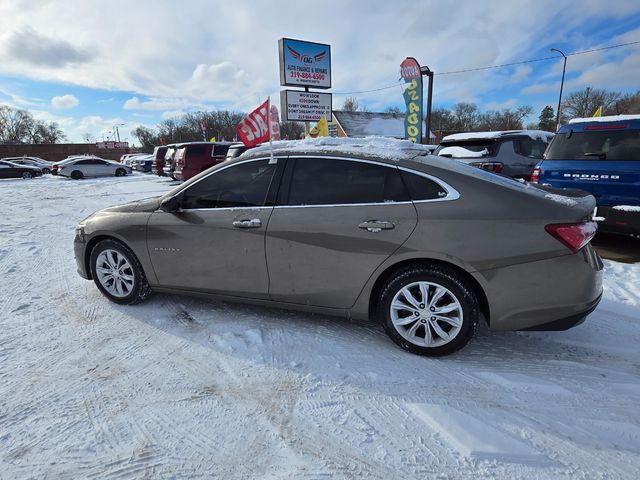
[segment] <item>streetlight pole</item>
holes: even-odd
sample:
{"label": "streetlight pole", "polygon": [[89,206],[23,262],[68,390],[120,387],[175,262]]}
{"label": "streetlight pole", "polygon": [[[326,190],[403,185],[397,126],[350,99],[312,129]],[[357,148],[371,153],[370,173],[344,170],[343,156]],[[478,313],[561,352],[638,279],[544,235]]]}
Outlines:
{"label": "streetlight pole", "polygon": [[426,75],[429,81],[428,90],[427,112],[426,117],[426,129],[427,143],[430,144],[431,142],[431,120],[432,100],[433,82],[434,74],[427,66],[422,66],[420,69],[422,75]]}
{"label": "streetlight pole", "polygon": [[559,128],[560,116],[560,112],[561,104],[565,74],[566,69],[567,57],[563,52],[555,48],[551,48],[550,51],[552,52],[556,52],[560,53],[563,57],[564,61],[563,66],[562,78],[561,83],[559,96],[557,112],[556,127],[556,132]]}
{"label": "streetlight pole", "polygon": [[114,138],[116,138],[118,143],[120,142],[120,138],[118,126],[122,126],[126,125],[123,123],[119,123],[121,124],[117,124],[113,125],[114,134]]}

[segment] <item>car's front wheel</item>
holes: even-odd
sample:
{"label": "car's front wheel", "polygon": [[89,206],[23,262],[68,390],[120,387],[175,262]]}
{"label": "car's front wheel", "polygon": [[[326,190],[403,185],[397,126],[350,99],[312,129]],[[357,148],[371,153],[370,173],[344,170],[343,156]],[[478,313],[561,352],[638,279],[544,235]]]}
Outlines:
{"label": "car's front wheel", "polygon": [[48,168],[43,168],[42,171],[43,174],[50,174],[51,172],[52,171]]}
{"label": "car's front wheel", "polygon": [[143,269],[133,252],[125,245],[115,240],[107,239],[99,242],[93,249],[90,256],[90,265],[92,276],[97,287],[109,300],[121,304],[136,304],[147,298],[151,292]]}
{"label": "car's front wheel", "polygon": [[70,178],[75,180],[79,180],[83,178],[84,178],[84,176],[82,172],[77,170],[73,171],[72,171],[70,175]]}
{"label": "car's front wheel", "polygon": [[382,290],[376,313],[389,337],[402,348],[415,354],[431,356],[440,356],[449,354],[465,346],[473,335],[479,316],[478,298],[468,281],[451,269],[439,266],[412,266],[399,271],[388,280]]}

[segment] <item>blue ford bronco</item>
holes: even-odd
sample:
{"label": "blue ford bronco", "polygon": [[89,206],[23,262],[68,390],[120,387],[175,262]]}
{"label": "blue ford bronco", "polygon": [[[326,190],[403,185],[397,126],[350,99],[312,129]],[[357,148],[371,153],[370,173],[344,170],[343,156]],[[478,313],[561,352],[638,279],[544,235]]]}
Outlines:
{"label": "blue ford bronco", "polygon": [[640,115],[620,115],[612,116],[573,119],[561,127],[547,149],[542,161],[538,163],[532,174],[532,181],[558,188],[584,189],[594,195],[597,201],[597,207],[594,217],[599,223],[599,230],[617,233],[640,236]]}

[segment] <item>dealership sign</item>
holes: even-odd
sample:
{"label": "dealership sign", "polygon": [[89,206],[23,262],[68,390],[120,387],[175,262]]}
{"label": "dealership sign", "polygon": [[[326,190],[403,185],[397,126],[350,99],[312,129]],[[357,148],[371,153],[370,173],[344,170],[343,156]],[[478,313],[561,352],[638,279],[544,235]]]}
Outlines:
{"label": "dealership sign", "polygon": [[282,38],[279,42],[280,76],[280,83],[284,86],[299,86],[323,89],[331,88],[331,58],[330,45],[304,41]]}
{"label": "dealership sign", "polygon": [[99,149],[125,149],[129,148],[129,146],[128,142],[119,142],[108,141],[104,142],[97,142],[96,144],[96,148]]}
{"label": "dealership sign", "polygon": [[280,92],[281,96],[281,109],[284,121],[292,121],[317,122],[323,117],[330,121],[332,112],[332,95],[329,93],[309,92],[290,90],[284,90]]}
{"label": "dealership sign", "polygon": [[405,100],[406,109],[404,127],[405,125],[405,139],[409,140],[415,143],[421,143],[422,137],[422,110],[423,106],[422,93],[422,77],[420,67],[417,61],[413,57],[408,57],[400,64],[400,71],[402,79],[409,84],[405,90],[403,95]]}

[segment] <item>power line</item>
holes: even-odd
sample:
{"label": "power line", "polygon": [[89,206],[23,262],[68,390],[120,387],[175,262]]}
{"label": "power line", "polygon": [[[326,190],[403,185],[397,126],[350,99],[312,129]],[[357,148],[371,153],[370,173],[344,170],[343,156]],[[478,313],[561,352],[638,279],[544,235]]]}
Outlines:
{"label": "power line", "polygon": [[[553,59],[562,58],[562,55],[554,55],[536,59],[531,59],[522,61],[496,65],[464,69],[445,72],[434,72],[435,75],[448,75],[495,69],[531,63],[553,60]],[[640,40],[638,41],[629,42],[598,48],[573,52],[566,54],[567,57],[585,54],[633,45],[640,44]],[[370,93],[397,87],[402,84],[397,83],[395,84],[370,90],[350,92],[333,92],[334,95],[348,95]]]}

